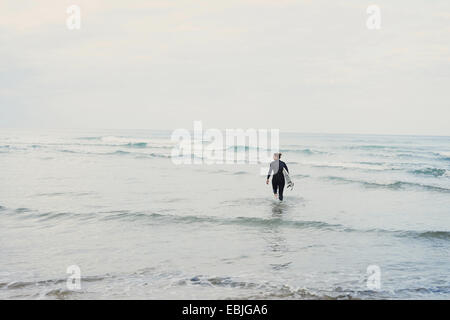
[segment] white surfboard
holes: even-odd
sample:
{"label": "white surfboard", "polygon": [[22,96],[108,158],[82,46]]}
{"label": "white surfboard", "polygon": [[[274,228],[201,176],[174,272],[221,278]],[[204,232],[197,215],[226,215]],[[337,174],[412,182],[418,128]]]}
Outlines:
{"label": "white surfboard", "polygon": [[286,188],[291,188],[291,190],[293,190],[294,184],[289,175],[289,174],[285,168],[283,168],[283,172],[285,180],[286,186]]}

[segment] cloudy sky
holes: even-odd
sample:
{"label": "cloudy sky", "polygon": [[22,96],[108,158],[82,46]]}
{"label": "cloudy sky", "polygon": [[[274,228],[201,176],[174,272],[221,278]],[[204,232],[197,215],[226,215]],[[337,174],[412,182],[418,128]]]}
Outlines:
{"label": "cloudy sky", "polygon": [[[450,0],[371,1],[357,0],[214,0],[39,0],[1,0],[0,5],[0,127],[44,128],[123,128],[156,129],[191,128],[193,120],[202,120],[205,128],[278,128],[284,131],[336,133],[418,134],[450,135]],[[81,7],[81,29],[69,31],[66,26],[67,7],[73,3]],[[377,4],[381,10],[381,30],[369,30],[366,26],[367,6]]]}

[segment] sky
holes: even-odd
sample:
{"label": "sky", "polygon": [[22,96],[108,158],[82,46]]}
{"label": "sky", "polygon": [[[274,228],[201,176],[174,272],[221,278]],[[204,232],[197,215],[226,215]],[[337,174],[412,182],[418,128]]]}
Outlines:
{"label": "sky", "polygon": [[[371,1],[357,0],[132,0],[128,1],[110,0],[1,0],[0,5],[0,128],[172,129],[179,128],[191,129],[195,120],[201,120],[205,128],[275,128],[285,131],[321,133],[349,133],[450,135],[450,0]],[[81,8],[81,30],[69,30],[66,25],[67,7],[74,4]],[[373,3],[380,8],[381,29],[367,29],[367,7]]]}

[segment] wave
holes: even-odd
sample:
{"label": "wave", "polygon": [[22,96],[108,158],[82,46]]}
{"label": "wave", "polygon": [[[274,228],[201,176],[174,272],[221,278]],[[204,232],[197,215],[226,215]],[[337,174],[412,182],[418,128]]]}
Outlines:
{"label": "wave", "polygon": [[300,153],[306,155],[324,154],[331,154],[328,152],[322,151],[306,148],[304,149],[284,149],[280,150],[281,152],[288,153]]}
{"label": "wave", "polygon": [[153,153],[140,153],[135,155],[137,155],[137,158],[172,158],[170,157],[172,156],[168,155]]}
{"label": "wave", "polygon": [[411,293],[415,295],[419,293],[420,294],[437,294],[435,293],[442,294],[446,294],[450,293],[450,287],[448,286],[433,286],[435,287],[424,288],[426,287],[408,288],[393,290],[393,294],[396,295],[400,293],[404,293],[409,294]]}
{"label": "wave", "polygon": [[133,148],[145,148],[147,147],[147,143],[145,142],[140,142],[136,143],[128,143],[126,146]]}
{"label": "wave", "polygon": [[365,165],[382,166],[386,164],[386,162],[374,161],[359,161],[361,162],[357,162],[357,163]]}
{"label": "wave", "polygon": [[[51,286],[63,284],[67,283],[67,279],[47,279],[49,280],[26,281],[18,281],[4,282],[0,283],[0,288],[5,289],[15,290],[24,288],[28,287],[43,286]],[[83,276],[81,280],[84,282],[90,282],[101,281],[112,276],[108,275],[108,274],[103,276]]]}
{"label": "wave", "polygon": [[109,153],[98,153],[98,155],[131,155],[141,159],[144,158],[163,158],[168,159],[172,157],[170,155],[155,153],[142,153],[125,151],[121,150],[117,150],[117,151]]}
{"label": "wave", "polygon": [[238,278],[223,276],[213,276],[197,275],[188,280],[181,280],[172,284],[175,285],[191,285],[213,287],[218,287],[248,289],[254,289],[253,292],[245,296],[239,295],[240,291],[235,293],[238,296],[227,297],[227,299],[236,300],[236,299],[255,300],[279,299],[288,300],[297,299],[314,300],[350,300],[373,299],[387,299],[398,298],[398,294],[421,293],[425,294],[444,293],[450,293],[450,288],[447,286],[441,286],[426,288],[422,287],[416,288],[408,288],[393,290],[384,290],[376,291],[367,289],[343,288],[340,286],[328,289],[315,289],[300,287],[294,287],[289,284],[252,281],[242,280]]}
{"label": "wave", "polygon": [[58,150],[59,152],[66,153],[74,154],[91,155],[103,156],[108,155],[116,155],[120,156],[127,155],[133,155],[137,157],[138,158],[171,158],[171,156],[170,155],[155,153],[144,153],[121,150],[118,150],[110,152],[98,152],[80,151],[65,149],[61,150]]}
{"label": "wave", "polygon": [[101,141],[107,145],[118,146],[136,146],[141,147],[145,144],[146,147],[148,141],[144,141],[147,139],[142,139],[126,137],[114,136],[105,136],[100,138],[100,142]]}
{"label": "wave", "polygon": [[34,196],[43,197],[50,197],[69,196],[88,196],[93,194],[93,192],[52,192],[48,193],[39,193]]}
{"label": "wave", "polygon": [[410,230],[409,234],[419,238],[436,239],[450,240],[450,232],[446,231],[435,231],[415,232],[411,232]]}
{"label": "wave", "polygon": [[[10,214],[19,213],[31,213],[26,217],[38,219],[40,221],[48,221],[63,218],[77,218],[82,220],[93,219],[105,221],[121,220],[122,221],[143,221],[169,223],[191,224],[204,223],[224,225],[235,225],[259,228],[267,228],[280,227],[300,229],[315,229],[323,231],[371,233],[383,233],[398,237],[412,238],[434,240],[450,240],[450,231],[440,230],[411,230],[367,229],[357,229],[340,224],[311,220],[288,220],[281,217],[272,218],[254,217],[242,217],[242,216],[226,218],[217,216],[181,215],[158,213],[134,212],[126,210],[110,211],[101,212],[86,214],[81,213],[59,212],[46,212],[42,213],[33,211],[27,208],[19,208],[15,210],[10,210]],[[7,210],[4,206],[1,210]],[[17,217],[24,217],[22,215]]]}
{"label": "wave", "polygon": [[396,146],[380,145],[350,145],[350,146],[343,147],[349,149],[368,150],[381,150],[383,149],[396,150],[400,148]]}
{"label": "wave", "polygon": [[405,238],[430,239],[428,240],[450,240],[450,231],[438,231],[404,230],[398,230],[376,229],[369,229],[365,230],[360,230],[367,233],[381,233],[390,234],[396,237]]}
{"label": "wave", "polygon": [[66,153],[73,153],[73,154],[77,153],[81,153],[82,152],[78,152],[73,150],[65,149],[61,149],[63,150],[58,150],[59,152]]}
{"label": "wave", "polygon": [[54,285],[60,284],[65,282],[67,281],[62,279],[59,279],[55,280],[51,280],[31,281],[16,281],[0,283],[0,288],[11,289],[20,289],[31,286]]}
{"label": "wave", "polygon": [[42,212],[30,209],[31,208],[24,208],[10,209],[5,207],[1,207],[0,211],[5,212],[6,215],[12,216],[21,219],[34,219],[38,221],[49,221],[57,219],[79,218],[86,221],[86,218],[91,218],[96,216],[79,213],[65,212],[56,212],[52,211],[46,212]]}
{"label": "wave", "polygon": [[238,171],[236,172],[231,173],[234,175],[244,175],[249,173],[250,172],[242,171]]}
{"label": "wave", "polygon": [[[296,288],[289,285],[283,285],[275,286],[265,285],[261,293],[249,295],[244,297],[239,297],[237,298],[231,297],[231,299],[257,300],[276,300],[280,299],[287,300],[358,300],[362,299],[358,297],[358,293],[353,290],[348,290],[348,292],[342,292],[342,289],[334,291],[322,292],[315,292],[311,290],[304,288]],[[373,291],[370,291],[371,295],[377,294]]]}
{"label": "wave", "polygon": [[19,148],[14,147],[10,145],[0,145],[0,153],[8,153],[12,151],[13,150],[19,150]]}
{"label": "wave", "polygon": [[295,174],[291,176],[294,178],[309,178],[310,176],[311,175],[303,174]]}
{"label": "wave", "polygon": [[235,145],[237,146],[230,146],[224,149],[227,150],[233,150],[237,152],[237,151],[241,151],[258,150],[264,150],[264,149],[259,147],[249,146],[243,145],[245,146],[241,146]]}
{"label": "wave", "polygon": [[335,181],[346,183],[355,183],[360,184],[368,188],[382,188],[396,190],[405,189],[403,188],[409,187],[422,189],[428,191],[434,191],[439,192],[450,193],[450,189],[438,186],[424,184],[411,182],[399,181],[388,183],[369,182],[369,181],[349,179],[348,178],[333,176],[328,176],[324,179]]}
{"label": "wave", "polygon": [[76,293],[77,292],[73,290],[63,289],[57,288],[59,289],[53,289],[47,292],[45,292],[45,296],[53,298],[60,300],[63,300],[68,298]]}
{"label": "wave", "polygon": [[[321,299],[329,300],[352,299],[359,299],[353,296],[354,291],[347,293],[340,288],[338,288],[332,292],[322,293],[311,291],[306,288],[295,288],[287,284],[281,284],[271,283],[267,281],[250,281],[246,279],[241,279],[238,277],[222,276],[196,275],[189,278],[181,279],[177,281],[172,281],[172,286],[184,286],[188,285],[193,286],[211,287],[234,288],[245,290],[252,290],[254,293],[244,297],[240,296],[236,297],[229,297],[225,298],[234,300],[239,299],[248,299],[252,300],[267,299],[312,299],[316,300]],[[233,291],[237,294],[241,294],[239,291]],[[284,265],[288,265],[291,263],[287,263]]]}
{"label": "wave", "polygon": [[[255,300],[276,300],[280,299],[289,300],[295,299],[318,300],[345,300],[406,298],[415,297],[419,294],[424,295],[446,294],[450,293],[450,287],[444,284],[426,287],[421,286],[415,287],[407,287],[376,291],[367,289],[361,281],[366,282],[366,278],[360,279],[361,286],[352,282],[348,284],[331,285],[321,288],[316,288],[294,285],[283,280],[275,281],[253,277],[249,278],[245,275],[223,275],[186,273],[182,270],[152,267],[148,267],[138,270],[103,274],[92,276],[85,276],[81,278],[82,283],[91,282],[97,282],[96,287],[91,290],[74,291],[64,288],[68,279],[57,279],[30,281],[16,281],[0,283],[0,289],[9,290],[11,295],[21,294],[26,297],[57,299],[73,299],[77,294],[81,299],[85,293],[99,293],[106,288],[113,282],[116,288],[121,287],[128,288],[131,283],[140,287],[156,280],[163,282],[166,289],[179,290],[184,287],[215,288],[226,290],[222,298],[234,300],[238,299]],[[283,264],[289,267],[290,261]],[[148,298],[148,291],[145,296]]]}
{"label": "wave", "polygon": [[107,215],[102,218],[104,220],[108,220],[125,219],[129,220],[142,219],[146,219],[160,221],[166,221],[174,223],[209,223],[227,225],[242,225],[259,227],[276,226],[281,226],[299,228],[344,228],[344,226],[337,224],[329,224],[325,222],[317,221],[306,221],[286,220],[279,218],[240,217],[229,218],[225,218],[214,216],[199,216],[191,215],[185,216],[165,214],[155,213],[147,213],[122,211],[118,211],[111,215]]}
{"label": "wave", "polygon": [[439,152],[441,153],[437,153],[438,157],[442,160],[446,161],[450,161],[450,152]]}
{"label": "wave", "polygon": [[[176,285],[189,285],[213,287],[235,288],[244,289],[256,289],[257,293],[245,297],[246,300],[277,299],[301,299],[324,300],[328,300],[355,299],[352,295],[339,292],[335,294],[325,294],[315,293],[305,288],[295,288],[285,284],[272,284],[268,282],[259,282],[243,280],[236,278],[224,276],[211,276],[197,275],[188,280],[182,280],[177,282]],[[244,298],[228,297],[233,300]]]}
{"label": "wave", "polygon": [[396,157],[413,158],[420,158],[429,159],[436,155],[436,153],[426,149],[418,147],[413,147],[409,148],[404,146],[382,145],[358,145],[354,146],[344,146],[343,149],[356,150],[360,150],[369,152],[371,151],[376,153],[369,153],[370,155],[375,156],[384,156],[389,153],[394,153]]}
{"label": "wave", "polygon": [[176,284],[181,285],[189,283],[193,285],[201,285],[221,287],[244,288],[253,288],[261,286],[258,283],[235,280],[230,277],[209,277],[201,275],[192,277],[188,280],[180,281]]}
{"label": "wave", "polygon": [[436,177],[442,176],[445,175],[446,171],[445,169],[433,168],[424,168],[426,169],[421,169],[410,171],[414,174],[421,175],[430,175]]}
{"label": "wave", "polygon": [[[130,272],[121,272],[88,277],[84,276],[81,279],[82,283],[91,282],[105,282],[107,286],[111,280],[117,285],[122,285],[129,286],[131,280],[135,284],[146,284],[155,279],[166,281],[168,288],[178,288],[187,286],[232,289],[237,289],[230,292],[237,295],[242,299],[243,294],[248,295],[247,299],[342,299],[354,299],[352,290],[345,290],[338,288],[329,292],[315,292],[306,288],[298,288],[282,283],[272,283],[268,281],[260,280],[256,279],[252,280],[245,277],[221,275],[195,274],[185,274],[184,272],[175,270],[167,270],[161,271],[154,267],[150,267]],[[66,289],[65,286],[67,279],[52,279],[48,280],[26,281],[17,281],[0,283],[0,288],[6,290],[10,290],[12,294],[17,294],[18,289],[24,296],[54,299],[72,299],[74,295],[81,295],[87,291],[75,291]],[[232,299],[234,297],[224,297]]]}
{"label": "wave", "polygon": [[395,169],[391,167],[383,167],[379,165],[364,164],[354,163],[328,163],[326,164],[311,164],[312,167],[319,168],[331,168],[335,169],[352,170],[373,171],[382,171],[401,170],[399,169]]}
{"label": "wave", "polygon": [[100,140],[103,138],[100,136],[94,136],[90,137],[79,137],[75,139],[82,140]]}
{"label": "wave", "polygon": [[[324,294],[314,293],[304,288],[294,288],[286,284],[277,284],[266,281],[254,280],[231,276],[200,275],[189,275],[179,271],[159,271],[154,268],[146,268],[129,273],[122,272],[111,275],[109,274],[81,278],[82,283],[96,281],[100,282],[110,280],[119,281],[128,286],[130,280],[134,283],[148,283],[153,278],[163,279],[169,281],[168,286],[173,288],[189,286],[224,288],[232,288],[244,291],[232,291],[241,295],[251,290],[255,293],[247,298],[284,299],[353,299],[350,295],[337,290],[335,294]],[[23,289],[38,289],[38,294],[35,290],[29,291],[25,291],[28,296],[53,299],[72,299],[74,295],[80,295],[86,291],[75,291],[66,289],[65,286],[67,279],[51,279],[53,280],[23,281],[8,282],[0,283],[0,288],[14,292]]]}
{"label": "wave", "polygon": [[331,300],[350,300],[373,299],[398,299],[403,297],[408,298],[412,294],[416,299],[418,293],[427,295],[442,294],[446,294],[450,293],[450,286],[418,287],[405,288],[390,290],[378,290],[360,289],[336,287],[328,290],[313,290],[305,288],[298,288],[284,284],[275,286],[268,284],[264,288],[270,289],[265,292],[260,294],[244,297],[244,299],[256,300],[265,299],[296,299]]}
{"label": "wave", "polygon": [[108,155],[126,155],[131,154],[131,152],[120,150],[116,150],[116,151],[109,153],[105,153]]}
{"label": "wave", "polygon": [[[227,151],[228,150],[232,150],[236,152],[244,152],[252,150],[260,151],[260,150],[268,152],[272,150],[269,148],[264,148],[259,146],[239,145],[231,145],[233,146],[228,146],[221,150]],[[281,154],[282,153],[299,153],[307,155],[320,154],[329,154],[329,152],[322,151],[310,149],[308,148],[298,149],[292,148],[284,148],[280,149]]]}
{"label": "wave", "polygon": [[141,148],[148,148],[146,147],[155,148],[162,148],[166,149],[173,148],[173,145],[168,141],[164,143],[159,143],[155,141],[151,141],[148,139],[143,139],[127,137],[113,136],[101,136],[97,137],[81,137],[76,139],[81,140],[94,141],[98,141],[101,143],[91,144],[93,143],[85,144],[81,144],[79,145],[96,146],[115,146],[120,147]]}

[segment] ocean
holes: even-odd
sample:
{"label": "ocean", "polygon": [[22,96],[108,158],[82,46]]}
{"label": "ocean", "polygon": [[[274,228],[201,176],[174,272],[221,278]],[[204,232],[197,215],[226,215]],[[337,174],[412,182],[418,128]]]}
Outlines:
{"label": "ocean", "polygon": [[[177,165],[171,160],[172,143],[169,131],[133,130],[34,130],[0,129],[0,299],[450,299],[450,137],[410,136],[301,134],[280,132],[280,148],[295,185],[293,190],[285,190],[285,200],[281,203],[273,198],[271,187],[260,173],[261,164],[208,164]],[[80,289],[68,287],[69,269],[72,265],[80,269]]]}

